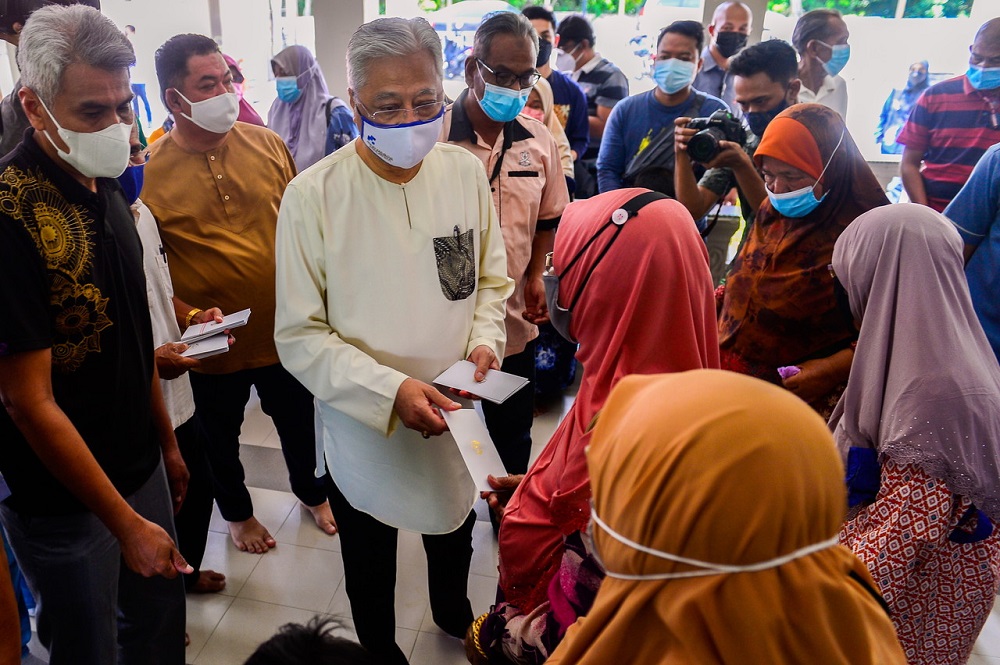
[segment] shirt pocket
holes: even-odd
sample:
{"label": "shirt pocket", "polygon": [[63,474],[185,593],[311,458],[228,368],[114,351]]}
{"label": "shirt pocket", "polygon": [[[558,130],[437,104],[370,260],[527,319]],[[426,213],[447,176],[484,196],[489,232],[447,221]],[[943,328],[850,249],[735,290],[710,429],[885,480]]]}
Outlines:
{"label": "shirt pocket", "polygon": [[534,178],[539,178],[541,174],[537,171],[525,170],[521,170],[519,171],[508,171],[507,177],[512,178],[523,178],[527,177]]}
{"label": "shirt pocket", "polygon": [[475,290],[476,276],[475,248],[474,235],[472,228],[462,234],[456,224],[452,235],[434,238],[433,243],[440,286],[443,293],[449,301],[458,301],[468,298]]}

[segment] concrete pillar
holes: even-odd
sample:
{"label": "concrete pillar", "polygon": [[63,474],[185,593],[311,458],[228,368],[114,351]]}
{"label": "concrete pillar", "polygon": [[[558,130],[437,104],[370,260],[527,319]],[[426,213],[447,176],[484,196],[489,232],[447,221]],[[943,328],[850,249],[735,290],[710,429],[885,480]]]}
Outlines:
{"label": "concrete pillar", "polygon": [[347,80],[345,58],[348,41],[358,27],[376,16],[366,16],[366,5],[371,5],[365,0],[313,0],[313,13],[316,35],[316,56],[327,82],[331,94],[347,99]]}
{"label": "concrete pillar", "polygon": [[[753,13],[753,23],[748,43],[753,44],[759,42],[761,38],[764,24],[764,20],[767,7],[767,0],[740,0],[750,8]],[[727,0],[706,0],[704,4],[703,19],[702,23],[706,27],[711,24],[712,18],[716,8]]]}

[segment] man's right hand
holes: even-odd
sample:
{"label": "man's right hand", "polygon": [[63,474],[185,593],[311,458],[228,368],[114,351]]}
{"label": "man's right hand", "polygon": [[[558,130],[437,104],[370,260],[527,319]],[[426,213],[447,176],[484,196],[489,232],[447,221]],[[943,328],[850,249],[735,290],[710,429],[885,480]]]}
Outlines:
{"label": "man's right hand", "polygon": [[161,378],[168,380],[177,378],[186,372],[200,366],[200,360],[185,357],[181,354],[188,348],[187,344],[182,343],[168,342],[155,350],[154,354],[157,370]]}
{"label": "man's right hand", "polygon": [[119,539],[122,555],[127,566],[135,572],[145,577],[152,577],[158,575],[171,579],[182,573],[187,574],[194,571],[179,552],[174,542],[163,528],[149,521],[139,517],[136,525],[125,532]]}
{"label": "man's right hand", "polygon": [[674,129],[675,152],[675,158],[682,155],[686,158],[689,158],[687,154],[687,145],[691,137],[698,133],[698,130],[688,128],[687,125],[692,119],[688,117],[681,117],[674,120],[675,130]]}
{"label": "man's right hand", "polygon": [[406,378],[397,391],[393,409],[406,427],[421,432],[426,436],[442,434],[447,428],[446,422],[437,410],[439,408],[452,411],[462,408],[460,404],[451,400],[431,385],[412,378]]}

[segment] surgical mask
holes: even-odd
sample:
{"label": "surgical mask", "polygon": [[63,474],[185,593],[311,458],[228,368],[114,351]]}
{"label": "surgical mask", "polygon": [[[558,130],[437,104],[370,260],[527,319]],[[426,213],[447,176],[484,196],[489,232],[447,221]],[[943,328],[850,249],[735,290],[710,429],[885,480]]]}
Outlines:
{"label": "surgical mask", "polygon": [[421,162],[433,148],[440,134],[444,116],[444,108],[435,119],[396,125],[381,125],[370,120],[358,111],[362,118],[362,138],[370,150],[383,161],[391,166],[403,169],[412,168]]}
{"label": "surgical mask", "polygon": [[[815,184],[794,191],[781,194],[776,194],[766,188],[769,200],[776,211],[787,218],[799,218],[804,217],[813,212],[826,197],[830,191],[824,192],[823,196],[817,200],[814,193]],[[841,144],[846,133],[846,127],[838,143],[817,179],[817,183],[821,181],[824,174]]]}
{"label": "surgical mask", "polygon": [[670,59],[657,61],[654,65],[652,76],[658,87],[664,94],[674,94],[685,88],[693,82],[697,68],[694,62],[672,58]]}
{"label": "surgical mask", "polygon": [[730,58],[746,45],[748,38],[747,34],[734,31],[724,31],[717,34],[715,40],[716,46],[722,56],[726,58]]}
{"label": "surgical mask", "polygon": [[523,110],[522,113],[539,121],[543,123],[545,122],[544,116],[544,112],[542,109],[538,109],[531,107],[526,106]]}
{"label": "surgical mask", "polygon": [[790,105],[784,97],[779,104],[769,111],[750,112],[744,113],[748,124],[751,130],[758,138],[763,136],[764,132],[772,120]]}
{"label": "surgical mask", "polygon": [[629,548],[657,558],[693,567],[700,570],[683,571],[667,573],[627,574],[609,570],[601,559],[595,542],[593,553],[608,577],[633,581],[657,581],[748,572],[754,572],[776,568],[801,558],[835,547],[839,544],[839,536],[835,535],[830,538],[796,550],[784,555],[753,564],[721,564],[693,559],[654,549],[636,542],[617,532],[607,525],[592,507],[591,512],[592,523],[597,525],[612,538]]}
{"label": "surgical mask", "polygon": [[297,82],[297,77],[293,76],[287,76],[285,77],[278,77],[275,79],[277,95],[280,100],[289,104],[295,103],[301,96],[302,92],[299,88]]}
{"label": "surgical mask", "polygon": [[126,200],[130,206],[134,204],[139,197],[144,181],[144,164],[138,165],[129,165],[117,179],[123,190]]}
{"label": "surgical mask", "polygon": [[525,88],[518,91],[485,82],[485,90],[482,98],[478,100],[481,108],[488,117],[497,122],[507,122],[513,120],[524,109],[532,88]]}
{"label": "surgical mask", "polygon": [[239,97],[234,93],[225,93],[197,102],[190,102],[180,91],[175,89],[179,96],[191,106],[191,115],[180,114],[196,125],[205,130],[213,133],[224,134],[232,129],[239,115]]}
{"label": "surgical mask", "polygon": [[94,178],[101,177],[116,178],[123,173],[129,162],[131,151],[130,139],[132,128],[131,124],[116,122],[97,132],[86,133],[64,129],[39,96],[39,101],[56,127],[59,136],[69,149],[68,153],[60,149],[53,141],[47,130],[44,131],[46,137],[53,146],[62,160],[86,178]]}
{"label": "surgical mask", "polygon": [[822,63],[825,70],[830,76],[836,76],[841,72],[848,62],[850,57],[850,44],[828,45],[821,41],[817,40],[821,44],[831,49],[832,54],[830,60]]}
{"label": "surgical mask", "polygon": [[536,68],[540,68],[548,64],[550,59],[553,47],[552,43],[546,40],[539,39],[539,46],[538,55],[536,61]]}
{"label": "surgical mask", "polygon": [[1000,68],[987,68],[977,65],[970,65],[967,71],[967,77],[971,85],[978,90],[992,90],[1000,87]]}

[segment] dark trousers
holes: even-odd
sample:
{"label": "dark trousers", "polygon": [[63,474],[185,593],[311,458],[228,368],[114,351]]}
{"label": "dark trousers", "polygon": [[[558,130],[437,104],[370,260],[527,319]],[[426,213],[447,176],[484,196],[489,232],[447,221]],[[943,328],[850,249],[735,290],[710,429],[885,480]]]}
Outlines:
{"label": "dark trousers", "polygon": [[[381,665],[405,665],[407,660],[395,641],[394,595],[396,579],[396,558],[398,530],[352,507],[327,474],[326,479],[332,509],[337,518],[345,573],[345,581],[355,627],[360,643],[370,651]],[[456,530],[447,534],[422,536],[428,564],[429,601],[434,622],[448,634],[462,638],[474,618],[467,593],[472,551],[472,533],[476,515],[471,512],[466,521]]]}
{"label": "dark trousers", "polygon": [[197,411],[209,437],[208,456],[214,483],[215,498],[223,518],[230,522],[241,522],[253,516],[252,500],[245,486],[245,472],[239,458],[239,437],[251,388],[256,387],[263,412],[272,418],[276,427],[287,468],[292,491],[306,506],[316,506],[326,501],[326,493],[321,479],[316,479],[314,408],[312,394],[279,364],[218,375],[192,373],[191,378]]}
{"label": "dark trousers", "polygon": [[212,477],[207,456],[207,436],[197,412],[191,418],[176,429],[175,434],[181,454],[190,474],[186,497],[179,512],[175,516],[178,548],[186,560],[194,569],[193,573],[184,576],[185,588],[190,589],[198,580],[202,561],[204,556],[214,497],[212,485]]}
{"label": "dark trousers", "polygon": [[506,357],[502,363],[502,371],[529,379],[529,383],[502,404],[495,404],[485,400],[481,402],[487,428],[508,473],[513,474],[526,474],[531,450],[531,430],[534,414],[534,394],[536,341],[532,340],[522,352]]}
{"label": "dark trousers", "polygon": [[[181,580],[156,576],[147,578],[128,569],[123,560],[118,541],[92,512],[55,516],[27,516],[0,504],[0,516],[19,564],[37,601],[37,629],[39,640],[48,649],[51,665],[184,665],[185,598]],[[144,485],[125,499],[138,514],[160,526],[173,538],[172,505],[162,462]]]}

